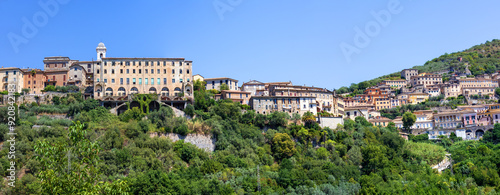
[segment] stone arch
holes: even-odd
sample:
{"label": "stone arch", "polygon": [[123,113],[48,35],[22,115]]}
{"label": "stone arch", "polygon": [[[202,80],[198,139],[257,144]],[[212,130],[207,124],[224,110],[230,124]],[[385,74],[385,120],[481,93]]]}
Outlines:
{"label": "stone arch", "polygon": [[167,87],[163,87],[161,91],[161,95],[164,96],[169,96],[169,89]]}
{"label": "stone arch", "polygon": [[131,109],[135,107],[141,108],[140,107],[140,103],[137,101],[132,101],[130,104],[130,109]]}
{"label": "stone arch", "polygon": [[177,96],[181,93],[182,93],[182,90],[178,87],[177,86],[174,90],[174,95]]}
{"label": "stone arch", "polygon": [[465,135],[466,133],[466,139],[472,139],[473,137],[473,131],[471,130],[466,130]]}
{"label": "stone arch", "polygon": [[139,92],[137,88],[136,87],[132,87],[130,91],[130,94],[138,94]]}
{"label": "stone arch", "polygon": [[476,129],[475,136],[477,138],[481,138],[484,134],[485,133],[484,130],[480,129],[478,129],[477,131]]}
{"label": "stone arch", "polygon": [[155,87],[151,87],[150,89],[149,87],[149,93],[152,94],[156,94],[157,92],[156,88]]}
{"label": "stone arch", "polygon": [[185,88],[186,94],[189,96],[191,96],[192,92],[192,88],[191,85],[187,85]]}
{"label": "stone arch", "polygon": [[102,85],[99,84],[95,86],[95,92],[97,93],[97,97],[100,97],[102,92]]}
{"label": "stone arch", "polygon": [[161,105],[157,102],[159,101],[151,101],[149,104],[149,110],[150,112],[153,111],[159,110],[160,106]]}
{"label": "stone arch", "polygon": [[107,87],[109,88],[106,88],[105,94],[107,95],[105,96],[113,96],[113,89],[111,87]]}
{"label": "stone arch", "polygon": [[126,89],[124,87],[120,87],[118,90],[117,94],[120,96],[122,96],[126,95]]}

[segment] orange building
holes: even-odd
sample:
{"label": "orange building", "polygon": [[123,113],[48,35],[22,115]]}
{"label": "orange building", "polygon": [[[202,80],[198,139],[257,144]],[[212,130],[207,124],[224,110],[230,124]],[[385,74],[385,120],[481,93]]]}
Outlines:
{"label": "orange building", "polygon": [[22,69],[24,82],[23,83],[23,88],[26,89],[30,89],[29,93],[32,94],[42,94],[42,90],[44,89],[45,85],[46,77],[45,72],[39,69],[31,69],[27,68],[29,69]]}

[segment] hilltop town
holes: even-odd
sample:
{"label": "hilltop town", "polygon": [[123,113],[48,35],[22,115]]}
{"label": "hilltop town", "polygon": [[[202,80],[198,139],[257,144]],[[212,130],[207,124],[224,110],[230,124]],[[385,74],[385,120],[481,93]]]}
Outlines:
{"label": "hilltop town", "polygon": [[[68,57],[47,57],[43,59],[44,69],[5,67],[0,68],[1,79],[0,83],[6,96],[8,83],[15,86],[18,103],[51,103],[53,96],[63,96],[67,93],[79,91],[85,99],[94,99],[99,101],[100,105],[111,109],[114,114],[121,114],[130,108],[125,104],[134,102],[134,94],[157,94],[156,104],[151,105],[149,109],[158,109],[160,103],[181,111],[195,101],[193,87],[195,82],[202,82],[204,88],[211,91],[213,100],[228,99],[243,105],[259,114],[269,114],[277,111],[302,116],[306,113],[313,113],[321,127],[337,128],[347,118],[354,119],[360,115],[374,125],[386,126],[392,123],[403,131],[402,115],[404,111],[412,111],[416,116],[416,120],[410,129],[400,132],[405,137],[410,133],[416,135],[427,133],[430,139],[439,139],[439,136],[449,136],[452,132],[464,139],[478,139],[487,131],[492,129],[494,124],[499,122],[500,106],[496,90],[499,86],[500,74],[496,72],[490,74],[486,73],[474,76],[469,69],[469,62],[458,56],[455,60],[458,64],[463,64],[465,68],[462,72],[454,68],[432,72],[423,72],[416,69],[403,69],[398,76],[388,77],[375,85],[364,89],[359,89],[357,93],[339,93],[335,90],[310,86],[296,85],[292,81],[272,82],[264,82],[253,80],[239,84],[239,80],[227,77],[213,78],[205,78],[200,74],[193,75],[193,62],[182,58],[154,58],[106,57],[107,49],[104,43],[99,43],[96,49],[96,59],[88,61],[75,60]],[[6,103],[5,96],[2,102]]]}

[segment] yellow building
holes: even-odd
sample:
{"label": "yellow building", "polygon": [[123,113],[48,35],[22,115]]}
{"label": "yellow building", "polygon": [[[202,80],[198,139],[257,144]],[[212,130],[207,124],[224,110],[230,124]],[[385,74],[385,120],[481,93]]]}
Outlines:
{"label": "yellow building", "polygon": [[417,104],[423,102],[428,99],[429,99],[429,95],[425,93],[409,93],[408,96],[408,100],[409,102],[407,103],[412,104]]}
{"label": "yellow building", "polygon": [[1,79],[0,81],[0,85],[2,88],[1,92],[2,91],[8,91],[14,88],[14,92],[22,93],[22,90],[24,82],[23,72],[18,68],[11,67],[7,68],[0,68],[0,75]]}
{"label": "yellow building", "polygon": [[114,58],[106,57],[106,48],[103,43],[100,43],[96,50],[100,62],[94,67],[95,71],[94,78],[94,99],[114,99],[132,94],[160,94],[162,98],[173,97],[183,94],[188,97],[192,97],[192,61],[187,61],[183,58]]}

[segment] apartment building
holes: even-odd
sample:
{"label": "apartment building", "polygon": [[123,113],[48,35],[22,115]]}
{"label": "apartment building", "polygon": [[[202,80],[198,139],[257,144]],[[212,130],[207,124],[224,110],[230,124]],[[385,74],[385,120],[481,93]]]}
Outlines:
{"label": "apartment building", "polygon": [[406,87],[407,85],[407,80],[401,79],[397,79],[399,80],[384,80],[381,84],[390,86],[390,87],[394,88],[399,89],[403,87]]}
{"label": "apartment building", "polygon": [[481,114],[486,117],[490,117],[492,121],[492,124],[500,123],[500,104],[491,104],[493,105],[488,105],[488,110],[485,111]]}
{"label": "apartment building", "polygon": [[334,99],[334,107],[335,105],[333,112],[334,110],[333,114],[337,116],[342,116],[344,115],[345,103],[343,97],[339,96],[335,96]]}
{"label": "apartment building", "polygon": [[2,91],[8,91],[13,89],[15,93],[16,92],[21,93],[23,88],[24,84],[23,72],[18,68],[12,67],[2,68],[4,67],[0,68],[0,78],[1,76],[0,82],[0,86],[2,86]]}
{"label": "apartment building", "polygon": [[401,71],[401,76],[403,79],[404,77],[406,81],[410,81],[413,76],[417,76],[419,71],[416,69],[405,69]]}
{"label": "apartment building", "polygon": [[463,125],[464,127],[477,126],[478,121],[477,112],[471,109],[467,109],[463,111],[462,112],[462,119]]}
{"label": "apartment building", "polygon": [[375,117],[368,120],[371,123],[376,126],[380,126],[384,127],[388,126],[389,123],[393,121],[392,120],[388,118],[379,116],[380,117]]}
{"label": "apartment building", "polygon": [[31,94],[42,94],[42,90],[43,90],[45,86],[46,77],[45,72],[39,69],[33,69],[27,68],[29,69],[20,69],[23,73],[23,80],[24,78],[23,84],[23,88],[31,90],[28,92]]}
{"label": "apartment building", "polygon": [[250,100],[250,107],[258,113],[264,114],[268,114],[275,111],[286,112],[290,114],[297,113],[301,115],[307,112],[312,112],[315,116],[317,113],[317,108],[316,97],[310,96],[301,96],[303,97],[295,96],[252,96]]}
{"label": "apartment building", "polygon": [[430,97],[435,97],[441,95],[441,86],[439,85],[428,85],[425,89],[424,87],[423,93],[425,93],[429,94]]}
{"label": "apartment building", "polygon": [[452,97],[457,97],[462,94],[462,89],[460,84],[456,83],[448,83],[440,85],[441,87],[442,94],[444,94],[445,98]]}
{"label": "apartment building", "polygon": [[73,63],[69,68],[68,75],[68,80],[67,85],[74,85],[79,87],[82,88],[86,86],[88,86],[94,82],[90,82],[86,81],[89,79],[90,80],[93,78],[89,78],[86,68],[82,67],[83,66],[77,63]]}
{"label": "apartment building", "polygon": [[408,96],[408,103],[411,104],[417,104],[423,102],[428,99],[429,99],[429,94],[423,93],[411,93],[407,94]]}
{"label": "apartment building", "polygon": [[202,75],[198,74],[194,75],[193,76],[193,81],[195,81],[199,80],[200,81],[204,81],[204,77]]}
{"label": "apartment building", "polygon": [[99,62],[96,64],[94,76],[94,99],[101,99],[114,96],[124,96],[130,94],[145,94],[150,93],[159,94],[164,97],[184,95],[185,96],[192,97],[192,61],[188,61],[183,58],[122,58],[106,57],[106,47],[100,42],[96,50]]}
{"label": "apartment building", "polygon": [[412,86],[421,85],[425,88],[429,85],[435,85],[442,84],[442,76],[440,75],[429,73],[421,73],[416,76],[412,76],[411,78],[411,82],[410,82]]}
{"label": "apartment building", "polygon": [[74,60],[72,60],[68,57],[57,56],[55,57],[45,57],[43,61],[44,65],[44,71],[46,75],[47,80],[45,82],[45,86],[49,85],[58,86],[65,86],[67,85],[68,77],[69,66],[75,62],[78,62]]}
{"label": "apartment building", "polygon": [[222,90],[221,93],[221,99],[229,99],[233,101],[234,102],[238,102],[245,105],[248,105],[251,97],[251,93],[249,92],[233,90]]}
{"label": "apartment building", "polygon": [[436,113],[434,115],[434,125],[437,130],[437,128],[446,129],[451,129],[459,127],[462,127],[463,123],[461,119],[461,112],[459,111],[448,111],[444,112]]}
{"label": "apartment building", "polygon": [[244,82],[241,87],[241,90],[244,91],[251,92],[251,95],[254,96],[268,96],[269,94],[269,86],[274,85],[293,85],[291,81],[287,82],[271,82],[265,83],[255,80],[251,80],[248,82]]}
{"label": "apartment building", "polygon": [[286,85],[276,84],[272,84],[268,86],[270,96],[274,96],[278,97],[283,96],[289,96],[308,97],[308,96],[316,98],[318,112],[325,111],[333,114],[334,102],[334,95],[332,91],[322,88],[303,86]]}
{"label": "apartment building", "polygon": [[204,80],[206,83],[206,90],[214,89],[219,90],[221,90],[220,87],[222,84],[226,84],[228,86],[229,90],[239,90],[238,85],[238,80],[226,77],[220,77],[218,78],[204,78]]}

